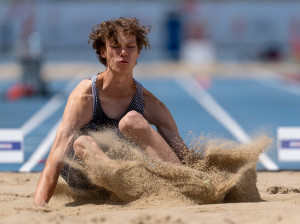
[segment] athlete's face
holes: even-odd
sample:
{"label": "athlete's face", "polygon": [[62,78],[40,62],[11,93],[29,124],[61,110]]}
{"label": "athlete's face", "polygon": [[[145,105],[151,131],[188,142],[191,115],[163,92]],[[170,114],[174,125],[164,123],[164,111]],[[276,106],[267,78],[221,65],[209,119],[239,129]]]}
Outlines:
{"label": "athlete's face", "polygon": [[114,72],[121,73],[132,73],[132,71],[136,63],[136,61],[139,56],[138,48],[137,45],[136,40],[136,36],[132,35],[126,35],[122,33],[119,33],[116,38],[113,38],[106,41],[106,48],[101,50],[101,57],[106,58],[107,64],[107,68]]}

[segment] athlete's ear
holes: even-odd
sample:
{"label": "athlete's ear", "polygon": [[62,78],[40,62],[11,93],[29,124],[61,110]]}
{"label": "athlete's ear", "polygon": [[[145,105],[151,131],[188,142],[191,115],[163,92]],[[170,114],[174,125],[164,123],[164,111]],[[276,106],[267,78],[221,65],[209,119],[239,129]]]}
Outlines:
{"label": "athlete's ear", "polygon": [[100,49],[100,54],[102,58],[106,58],[106,49],[107,48],[103,47],[101,48]]}

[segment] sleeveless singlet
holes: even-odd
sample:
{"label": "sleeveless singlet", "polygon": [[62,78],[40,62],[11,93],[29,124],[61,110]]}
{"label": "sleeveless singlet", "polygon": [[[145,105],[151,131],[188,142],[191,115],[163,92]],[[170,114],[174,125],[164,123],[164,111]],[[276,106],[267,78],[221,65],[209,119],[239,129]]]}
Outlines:
{"label": "sleeveless singlet", "polygon": [[[127,110],[119,120],[109,118],[103,111],[101,103],[96,84],[98,75],[95,75],[89,78],[92,82],[93,109],[93,115],[91,121],[81,129],[84,133],[88,131],[97,131],[101,130],[101,128],[105,127],[114,128],[118,128],[118,125],[121,118],[125,116],[128,111],[134,110],[143,115],[144,111],[143,91],[143,87],[138,81],[134,80],[136,87],[136,91],[131,101]],[[66,164],[63,168],[61,174],[62,178],[68,183],[68,185],[76,189],[83,190],[92,190],[98,187],[93,185],[81,171],[77,169],[73,168]],[[74,160],[77,159],[72,148],[70,151],[69,157]]]}
{"label": "sleeveless singlet", "polygon": [[84,127],[83,128],[83,129],[92,130],[99,130],[99,128],[106,126],[110,126],[115,127],[117,126],[121,118],[125,116],[127,112],[131,111],[132,110],[136,111],[143,115],[144,111],[143,91],[143,87],[139,82],[134,79],[134,80],[136,87],[136,91],[131,101],[127,110],[122,116],[119,120],[109,118],[104,112],[102,108],[102,107],[96,84],[98,75],[95,75],[90,78],[92,82],[92,86],[93,106],[93,114],[91,122]]}

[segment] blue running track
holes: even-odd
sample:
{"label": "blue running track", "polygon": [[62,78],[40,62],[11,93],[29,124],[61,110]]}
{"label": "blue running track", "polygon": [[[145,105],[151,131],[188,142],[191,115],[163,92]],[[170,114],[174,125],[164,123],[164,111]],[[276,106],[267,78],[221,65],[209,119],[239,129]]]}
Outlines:
{"label": "blue running track", "polygon": [[[148,78],[138,78],[140,82],[167,105],[177,123],[181,136],[185,139],[190,131],[197,136],[201,134],[229,139],[244,143],[259,133],[266,133],[274,139],[274,143],[266,153],[267,160],[261,161],[257,164],[257,170],[300,170],[300,162],[284,162],[278,160],[276,136],[277,128],[283,126],[300,127],[300,85],[285,82],[280,77],[272,78],[259,78],[213,77],[207,86],[201,86],[196,78],[182,76],[181,78],[164,78],[160,79]],[[42,171],[52,143],[56,126],[61,118],[70,89],[65,87],[69,81],[52,81],[48,83],[48,88],[52,94],[46,97],[24,98],[14,102],[6,102],[2,96],[0,100],[0,128],[21,128],[25,130],[24,137],[24,163],[20,164],[0,163],[0,171]],[[40,109],[48,110],[52,111],[45,118],[41,118],[37,121],[33,121]],[[14,82],[2,81],[0,85],[0,91],[2,95]]]}

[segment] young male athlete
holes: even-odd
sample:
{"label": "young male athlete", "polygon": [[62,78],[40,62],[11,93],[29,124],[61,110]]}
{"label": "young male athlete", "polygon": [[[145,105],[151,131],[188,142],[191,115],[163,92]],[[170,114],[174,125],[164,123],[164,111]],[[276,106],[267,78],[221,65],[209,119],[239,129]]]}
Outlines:
{"label": "young male athlete", "polygon": [[[83,174],[76,171],[64,163],[64,157],[72,155],[83,160],[87,157],[87,150],[93,150],[97,159],[105,161],[110,160],[97,144],[93,138],[87,135],[78,136],[78,134],[88,130],[100,131],[104,127],[114,128],[119,134],[138,145],[149,157],[169,162],[180,164],[184,157],[184,153],[187,147],[180,136],[175,122],[165,105],[133,78],[133,70],[142,47],[151,48],[147,37],[150,27],[140,26],[138,20],[134,18],[121,18],[105,21],[94,27],[90,35],[90,40],[100,62],[106,66],[105,71],[80,82],[70,95],[64,112],[63,119],[57,131],[55,140],[38,183],[34,200],[35,206],[44,206],[50,199],[53,193],[60,174],[71,187],[82,189],[90,189],[94,187]],[[150,124],[156,125],[157,131],[153,129]]]}

